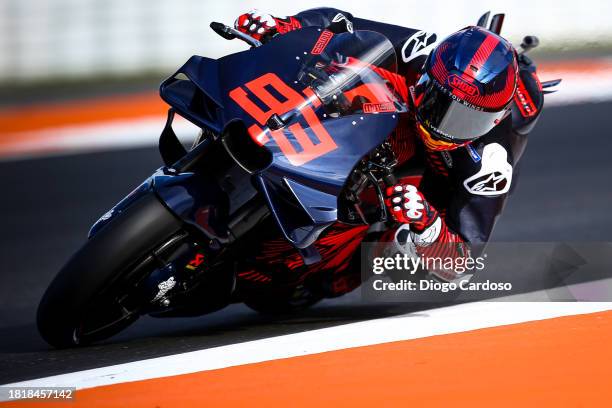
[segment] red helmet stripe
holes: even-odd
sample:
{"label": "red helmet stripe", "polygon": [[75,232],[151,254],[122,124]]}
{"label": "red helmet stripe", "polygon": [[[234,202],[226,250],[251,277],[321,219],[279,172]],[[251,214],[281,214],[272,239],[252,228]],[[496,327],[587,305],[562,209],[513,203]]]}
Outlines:
{"label": "red helmet stripe", "polygon": [[472,65],[479,69],[480,69],[487,60],[495,48],[499,43],[499,39],[495,36],[491,35],[487,35],[484,40],[476,51],[474,55],[469,63],[467,68]]}
{"label": "red helmet stripe", "polygon": [[448,43],[442,43],[435,52],[434,57],[434,62],[432,66],[432,72],[433,76],[440,84],[444,84],[448,76],[448,71],[443,62],[440,56],[446,51],[448,47]]}

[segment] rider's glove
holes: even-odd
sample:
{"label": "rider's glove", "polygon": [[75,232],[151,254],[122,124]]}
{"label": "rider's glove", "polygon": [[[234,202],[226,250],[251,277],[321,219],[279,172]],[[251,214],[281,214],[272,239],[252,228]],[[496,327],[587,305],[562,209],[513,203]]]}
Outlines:
{"label": "rider's glove", "polygon": [[404,185],[400,184],[387,188],[387,196],[386,203],[388,208],[394,219],[398,222],[405,224],[410,224],[412,230],[416,232],[421,232],[433,225],[438,217],[438,213],[428,202],[422,194],[414,185],[406,184]]}
{"label": "rider's glove", "polygon": [[284,34],[290,31],[301,28],[300,23],[293,17],[289,17],[283,18],[279,17],[275,17],[270,14],[255,10],[253,10],[238,17],[234,24],[236,29],[262,42],[266,42],[277,34]]}
{"label": "rider's glove", "polygon": [[[470,256],[470,248],[459,235],[450,230],[444,221],[415,186],[408,184],[400,185],[387,188],[387,196],[386,203],[395,220],[403,224],[391,231],[394,245],[388,247],[392,251],[405,252],[411,256],[420,256],[426,258],[454,259],[458,262],[459,258],[465,258]],[[466,269],[454,269],[445,265],[434,265],[428,267],[429,273],[438,279],[445,281],[455,281],[470,279],[471,273],[466,272]]]}

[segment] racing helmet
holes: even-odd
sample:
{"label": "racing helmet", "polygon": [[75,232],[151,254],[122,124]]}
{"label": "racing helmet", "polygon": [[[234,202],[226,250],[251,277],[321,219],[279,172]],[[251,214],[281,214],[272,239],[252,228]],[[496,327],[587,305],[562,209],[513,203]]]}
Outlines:
{"label": "racing helmet", "polygon": [[430,54],[425,63],[423,73],[411,91],[411,95],[417,122],[417,132],[427,147],[433,150],[452,150],[486,134],[511,112],[509,107],[517,86],[518,67],[516,51],[510,43],[498,35],[481,27],[469,26],[451,35],[442,41]]}

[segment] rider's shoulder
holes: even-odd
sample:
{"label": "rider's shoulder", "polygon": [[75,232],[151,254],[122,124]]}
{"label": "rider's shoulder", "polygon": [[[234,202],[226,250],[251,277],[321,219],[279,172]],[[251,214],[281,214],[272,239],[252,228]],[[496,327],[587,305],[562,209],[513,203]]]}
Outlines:
{"label": "rider's shoulder", "polygon": [[492,131],[471,143],[452,151],[448,158],[452,163],[455,176],[467,192],[474,195],[487,196],[497,196],[507,193],[511,186],[515,161],[515,153],[513,147],[513,134],[509,131],[510,121],[506,120]]}
{"label": "rider's shoulder", "polygon": [[399,49],[399,59],[405,64],[418,59],[422,56],[426,57],[435,46],[438,40],[438,36],[433,32],[411,28],[405,28],[405,33],[395,44]]}

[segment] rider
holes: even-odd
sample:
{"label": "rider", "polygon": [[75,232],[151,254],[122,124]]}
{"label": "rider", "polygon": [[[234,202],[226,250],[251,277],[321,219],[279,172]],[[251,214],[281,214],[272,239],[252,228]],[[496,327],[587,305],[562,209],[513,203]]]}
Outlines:
{"label": "rider", "polygon": [[[488,241],[496,221],[503,208],[511,187],[516,183],[518,162],[525,148],[528,134],[535,124],[543,105],[543,96],[535,65],[526,57],[518,54],[509,42],[490,30],[475,26],[463,28],[441,41],[432,33],[353,17],[350,13],[330,8],[317,8],[287,17],[277,17],[254,10],[239,17],[235,23],[235,28],[265,43],[277,36],[306,27],[320,27],[336,33],[357,30],[375,31],[385,35],[393,44],[399,57],[398,72],[405,80],[409,92],[404,92],[409,111],[389,140],[398,160],[397,175],[401,176],[401,169],[423,161],[423,179],[399,177],[400,182],[387,190],[387,205],[398,225],[380,238],[396,243],[399,249],[410,245],[420,253],[459,257],[465,255],[471,246]],[[332,244],[343,241],[345,246],[335,251],[341,255],[354,247],[356,231],[341,229],[322,237]],[[334,296],[350,290],[359,283],[337,282],[347,277],[337,273],[331,291]],[[439,279],[452,281],[463,277],[451,270],[430,270]],[[338,237],[349,236],[345,241]]]}

